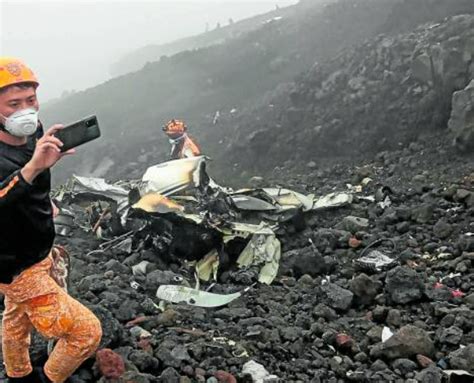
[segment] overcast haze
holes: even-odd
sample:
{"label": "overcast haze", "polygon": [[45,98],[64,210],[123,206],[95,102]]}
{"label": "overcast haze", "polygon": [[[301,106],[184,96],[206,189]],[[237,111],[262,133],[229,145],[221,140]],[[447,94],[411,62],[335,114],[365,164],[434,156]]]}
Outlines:
{"label": "overcast haze", "polygon": [[297,3],[297,0],[263,0],[251,1],[247,0],[193,1],[108,1],[10,1],[0,0],[0,54],[20,57],[29,63],[37,73],[41,81],[40,95],[42,101],[60,96],[64,91],[84,89],[98,84],[110,78],[109,71],[110,65],[127,53],[149,44],[159,44],[205,31],[206,23],[212,28],[219,22],[226,26],[230,17],[235,21],[272,10],[276,5],[285,6]]}

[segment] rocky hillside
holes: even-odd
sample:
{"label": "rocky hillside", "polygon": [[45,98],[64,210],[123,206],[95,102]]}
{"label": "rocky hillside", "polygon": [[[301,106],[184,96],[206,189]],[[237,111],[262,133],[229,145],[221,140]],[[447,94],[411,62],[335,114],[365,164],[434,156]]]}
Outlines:
{"label": "rocky hillside", "polygon": [[[158,45],[149,45],[133,51],[123,57],[111,66],[111,73],[114,77],[122,75],[142,69],[144,65],[150,62],[155,62],[160,60],[162,56],[172,56],[180,52],[207,47],[218,44],[223,44],[242,35],[261,28],[262,24],[270,22],[275,19],[292,17],[297,10],[297,7],[285,7],[237,22],[226,26],[222,26],[201,34],[177,40],[166,44]],[[334,1],[334,0],[317,1],[322,5]]]}
{"label": "rocky hillside", "polygon": [[[82,230],[89,225],[81,216],[76,217],[81,226],[70,237],[58,239],[72,251],[71,293],[92,309],[101,319],[104,335],[98,356],[84,364],[70,381],[76,383],[108,382],[167,383],[248,383],[257,381],[255,366],[271,382],[369,382],[442,383],[453,369],[464,370],[464,374],[474,374],[474,210],[474,162],[460,158],[448,149],[441,133],[427,142],[420,140],[400,150],[380,152],[373,160],[353,165],[342,163],[320,167],[315,177],[278,174],[280,183],[319,195],[334,191],[347,191],[347,184],[361,187],[351,204],[335,209],[310,213],[300,217],[298,225],[288,222],[277,233],[283,248],[278,278],[269,286],[259,284],[226,307],[206,309],[185,304],[157,305],[156,289],[163,284],[195,284],[193,270],[175,258],[166,257],[138,242],[131,246],[120,243],[124,238],[105,243]],[[211,288],[213,292],[225,294],[242,290],[257,279],[258,271],[247,269],[244,273],[231,269],[219,274],[218,283]],[[360,261],[370,245],[376,256],[386,261],[380,268],[361,267]],[[34,337],[32,353],[34,364],[40,364],[46,357],[46,343]],[[471,378],[452,377],[451,382],[471,382]],[[148,262],[142,272],[139,263]],[[6,377],[0,368],[0,380]]]}
{"label": "rocky hillside", "polygon": [[[226,150],[222,157],[229,164],[238,163],[241,169],[265,172],[285,163],[293,168],[322,157],[372,155],[381,150],[394,149],[401,145],[407,145],[422,135],[446,130],[450,116],[453,92],[465,88],[474,76],[474,16],[464,15],[449,18],[441,22],[425,24],[408,33],[393,35],[381,35],[365,43],[343,51],[334,59],[318,64],[266,104],[239,119],[235,117],[228,122],[228,129],[234,129],[225,143]],[[263,152],[267,154],[256,163],[252,160]],[[448,145],[455,137],[445,134]]]}
{"label": "rocky hillside", "polygon": [[[47,123],[73,120],[92,113],[99,115],[105,139],[82,148],[74,159],[68,159],[56,173],[57,179],[64,180],[72,173],[113,177],[139,177],[148,166],[164,160],[168,152],[168,143],[159,128],[172,117],[185,118],[206,153],[215,159],[213,166],[216,177],[230,181],[251,175],[265,175],[274,168],[299,168],[309,162],[326,158],[358,155],[395,147],[433,129],[445,129],[450,115],[452,92],[466,87],[472,75],[472,25],[470,16],[452,16],[474,12],[474,2],[454,0],[447,5],[441,0],[392,1],[386,0],[343,0],[325,6],[306,1],[286,10],[285,16],[221,44],[178,54],[147,65],[143,70],[110,81],[97,87],[66,98],[43,111],[43,118]],[[217,111],[221,116],[217,125],[212,124]]]}
{"label": "rocky hillside", "polygon": [[[46,123],[72,120],[97,112],[104,131],[104,141],[80,149],[82,154],[63,169],[63,177],[73,170],[82,174],[111,175],[130,174],[130,167],[138,168],[138,175],[147,164],[163,160],[168,150],[168,144],[158,128],[173,116],[187,119],[194,135],[202,142],[206,152],[215,155],[221,148],[219,141],[228,135],[227,128],[216,127],[211,124],[217,110],[224,115],[233,109],[244,113],[268,98],[275,89],[284,88],[299,74],[307,70],[318,60],[325,61],[332,57],[343,48],[351,46],[375,35],[380,31],[390,14],[394,2],[386,0],[364,0],[355,2],[345,1],[325,7],[319,5],[303,3],[294,7],[293,15],[266,24],[257,30],[231,40],[225,44],[182,53],[147,65],[143,70],[110,81],[95,88],[73,95],[43,110],[43,118]],[[148,153],[149,158],[139,157]]]}

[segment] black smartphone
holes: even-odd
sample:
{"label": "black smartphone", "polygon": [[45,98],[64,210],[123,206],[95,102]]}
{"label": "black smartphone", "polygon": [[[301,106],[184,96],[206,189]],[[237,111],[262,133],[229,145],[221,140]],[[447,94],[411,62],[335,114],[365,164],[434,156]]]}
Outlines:
{"label": "black smartphone", "polygon": [[90,116],[76,122],[69,124],[62,129],[56,132],[55,136],[64,144],[61,150],[63,152],[81,145],[96,139],[100,137],[101,135],[97,117],[95,116]]}

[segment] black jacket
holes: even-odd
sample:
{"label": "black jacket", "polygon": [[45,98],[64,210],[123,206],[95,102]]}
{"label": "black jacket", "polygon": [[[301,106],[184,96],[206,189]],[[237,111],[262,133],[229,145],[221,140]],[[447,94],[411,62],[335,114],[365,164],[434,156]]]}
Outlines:
{"label": "black jacket", "polygon": [[50,196],[51,183],[49,170],[43,172],[35,179],[32,185],[28,184],[21,175],[20,170],[31,158],[35,147],[36,141],[43,133],[40,127],[37,134],[29,138],[26,145],[18,146],[12,146],[0,141],[0,283],[11,283],[13,278],[27,268],[39,262],[48,256],[54,241],[55,233]]}

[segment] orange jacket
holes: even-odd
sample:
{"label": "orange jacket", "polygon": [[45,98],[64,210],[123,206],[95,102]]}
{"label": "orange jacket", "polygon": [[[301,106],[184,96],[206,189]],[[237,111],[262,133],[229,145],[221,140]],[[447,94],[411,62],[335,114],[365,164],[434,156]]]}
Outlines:
{"label": "orange jacket", "polygon": [[185,133],[182,137],[176,140],[172,140],[171,159],[175,160],[176,159],[180,159],[194,157],[201,155],[201,151],[198,145]]}

